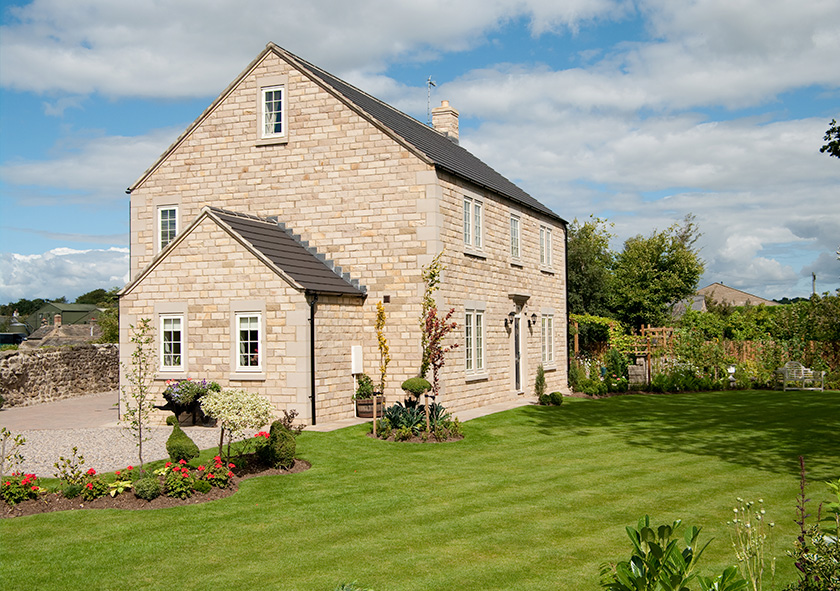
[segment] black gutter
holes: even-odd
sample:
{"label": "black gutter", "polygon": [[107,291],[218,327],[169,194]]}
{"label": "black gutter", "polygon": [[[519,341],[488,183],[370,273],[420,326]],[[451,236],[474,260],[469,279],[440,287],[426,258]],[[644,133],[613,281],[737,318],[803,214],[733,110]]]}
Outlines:
{"label": "black gutter", "polygon": [[315,347],[315,338],[316,334],[315,327],[315,322],[316,306],[318,299],[318,294],[314,292],[310,294],[310,316],[309,320],[310,324],[310,365],[311,407],[312,425],[316,426],[316,381],[315,374],[316,370]]}

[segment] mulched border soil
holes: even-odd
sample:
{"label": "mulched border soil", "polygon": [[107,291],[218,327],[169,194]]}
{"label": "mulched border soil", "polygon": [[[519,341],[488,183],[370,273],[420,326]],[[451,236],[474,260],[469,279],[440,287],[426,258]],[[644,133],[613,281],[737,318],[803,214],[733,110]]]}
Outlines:
{"label": "mulched border soil", "polygon": [[213,487],[207,494],[195,492],[191,498],[180,499],[162,495],[152,501],[148,501],[138,498],[130,490],[112,497],[108,495],[91,501],[84,501],[81,497],[66,499],[59,493],[48,493],[36,499],[24,501],[16,505],[8,505],[0,501],[0,518],[11,518],[57,511],[100,509],[149,510],[204,503],[231,496],[237,492],[241,481],[256,477],[299,473],[309,469],[312,465],[304,460],[296,459],[294,465],[289,469],[264,468],[252,461],[235,470],[229,486],[223,489]]}

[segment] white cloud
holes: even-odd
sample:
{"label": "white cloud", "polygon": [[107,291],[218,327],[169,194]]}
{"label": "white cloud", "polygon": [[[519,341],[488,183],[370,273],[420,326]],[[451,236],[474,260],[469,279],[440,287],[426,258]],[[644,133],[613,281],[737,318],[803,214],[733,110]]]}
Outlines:
{"label": "white cloud", "polygon": [[30,205],[36,204],[101,203],[125,199],[125,189],[141,176],[146,167],[150,166],[181,132],[180,129],[156,129],[144,135],[135,137],[105,136],[76,139],[73,144],[61,143],[52,150],[54,158],[46,160],[11,160],[0,167],[0,177],[7,183],[17,187],[9,192],[9,199],[20,201],[24,200]]}
{"label": "white cloud", "polygon": [[80,295],[97,288],[109,289],[116,286],[122,287],[128,282],[129,262],[129,251],[125,248],[112,248],[105,250],[79,250],[67,248],[57,248],[41,254],[33,255],[21,255],[13,253],[0,253],[0,302],[16,301],[21,298],[54,297],[66,296],[70,302]]}
{"label": "white cloud", "polygon": [[486,32],[495,30],[511,18],[529,17],[535,34],[576,27],[579,22],[623,13],[622,2],[607,0],[577,0],[559,3],[543,0],[472,0],[454,3],[440,0],[422,2],[373,0],[360,1],[280,2],[269,0],[202,2],[195,0],[165,3],[146,1],[115,3],[110,0],[35,0],[29,5],[9,9],[18,21],[0,29],[0,68],[4,72],[3,84],[16,90],[51,91],[84,94],[96,91],[112,96],[189,97],[218,93],[270,40],[339,74],[355,69],[380,70],[391,59],[427,59],[445,52],[462,51],[483,42]]}

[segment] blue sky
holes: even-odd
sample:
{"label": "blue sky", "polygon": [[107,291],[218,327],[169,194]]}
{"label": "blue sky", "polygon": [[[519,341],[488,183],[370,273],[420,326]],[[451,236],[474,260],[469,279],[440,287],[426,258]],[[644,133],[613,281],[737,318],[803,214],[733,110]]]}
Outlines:
{"label": "blue sky", "polygon": [[243,4],[232,0],[116,3],[111,0],[37,0],[0,3],[0,304],[22,298],[76,296],[96,288],[122,286],[128,273],[128,187],[271,40],[425,122],[428,76],[433,78],[432,107],[445,98],[461,112],[461,143],[569,221],[596,215],[612,222],[616,250],[627,237],[663,229],[692,212],[703,234],[699,244],[707,269],[700,286],[717,281],[769,298],[808,296],[815,272],[818,292],[840,290],[840,160],[818,153],[830,119],[840,117],[840,4],[834,0],[683,0],[484,0],[400,2],[378,0],[301,2],[254,0]]}

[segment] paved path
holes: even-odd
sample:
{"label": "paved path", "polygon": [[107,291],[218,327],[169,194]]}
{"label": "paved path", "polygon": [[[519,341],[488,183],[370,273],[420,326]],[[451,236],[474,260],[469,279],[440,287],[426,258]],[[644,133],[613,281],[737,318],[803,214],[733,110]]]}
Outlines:
{"label": "paved path", "polygon": [[[15,434],[22,434],[27,441],[22,451],[25,461],[19,468],[26,472],[33,472],[40,476],[52,476],[55,471],[53,464],[62,456],[69,457],[74,445],[85,458],[85,466],[94,468],[98,471],[111,471],[138,463],[136,441],[118,422],[118,392],[114,391],[30,406],[0,409],[0,425]],[[533,397],[520,396],[503,402],[454,413],[462,421],[534,403]],[[166,425],[148,429],[152,439],[144,444],[144,460],[166,458],[165,443],[171,431]],[[215,428],[197,427],[183,428],[201,449],[218,445],[219,430]],[[321,423],[306,428],[310,431],[326,432],[366,422],[371,419],[352,419]]]}

